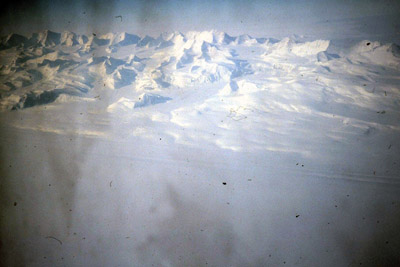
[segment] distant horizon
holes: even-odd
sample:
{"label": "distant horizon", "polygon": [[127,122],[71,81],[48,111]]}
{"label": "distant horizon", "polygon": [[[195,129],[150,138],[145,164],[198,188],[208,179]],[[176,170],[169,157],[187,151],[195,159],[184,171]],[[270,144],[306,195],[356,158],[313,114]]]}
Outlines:
{"label": "distant horizon", "polygon": [[[23,36],[27,38],[31,38],[35,34],[42,33],[48,31],[54,33],[60,34],[67,33],[71,33],[75,34],[79,36],[84,36],[82,35],[89,37],[96,33],[95,37],[100,38],[98,37],[103,37],[108,34],[119,34],[124,33],[132,35],[135,35],[139,37],[144,37],[148,36],[153,38],[157,38],[163,35],[170,34],[179,33],[185,35],[192,32],[198,33],[209,32],[215,32],[222,33],[226,34],[231,37],[238,37],[242,36],[247,35],[253,38],[273,38],[275,37],[263,36],[257,36],[245,33],[240,34],[236,35],[235,34],[231,34],[227,32],[215,29],[202,30],[172,31],[166,31],[156,34],[139,34],[134,32],[126,31],[111,31],[103,33],[98,33],[94,32],[90,33],[82,33],[76,32],[72,30],[67,30],[57,31],[50,29],[44,29],[44,30],[33,32],[28,34],[18,33],[10,33],[0,36],[5,37],[13,34],[17,34]],[[285,37],[291,37],[295,36],[302,37],[302,35],[293,34]]]}
{"label": "distant horizon", "polygon": [[250,1],[244,3],[239,1],[180,1],[176,0],[166,1],[91,1],[85,0],[68,3],[61,1],[52,1],[40,0],[26,3],[16,1],[4,4],[1,10],[0,22],[2,26],[0,30],[0,36],[16,33],[26,36],[48,29],[57,32],[68,31],[88,35],[94,32],[100,35],[111,32],[126,32],[141,35],[157,36],[164,32],[180,31],[181,32],[210,30],[215,29],[233,36],[244,34],[261,37],[283,38],[291,35],[308,36],[312,38],[333,39],[368,39],[400,42],[400,1],[383,1],[379,2],[370,0],[345,2],[341,1]]}
{"label": "distant horizon", "polygon": [[[287,38],[297,39],[305,41],[321,40],[325,40],[334,41],[338,39],[320,38],[316,36],[304,35],[293,33],[289,35],[284,36],[256,35],[246,33],[236,34],[232,34],[228,32],[216,29],[193,30],[181,31],[176,30],[166,31],[158,33],[138,33],[130,31],[112,31],[101,33],[95,32],[83,33],[65,29],[66,30],[58,31],[51,29],[44,29],[42,30],[26,34],[22,33],[11,33],[0,35],[0,38],[4,38],[12,34],[17,34],[25,37],[28,39],[32,38],[34,34],[38,34],[47,31],[59,34],[63,34],[64,32],[76,34],[76,35],[89,37],[94,35],[98,38],[103,37],[108,34],[119,34],[124,33],[137,36],[141,38],[148,36],[152,38],[156,39],[163,35],[170,34],[179,33],[185,35],[191,32],[197,32],[195,33],[206,32],[218,32],[226,34],[231,37],[238,37],[242,36],[247,35],[255,39],[272,39],[281,40]],[[397,38],[391,39],[386,38],[380,39],[369,38],[365,36],[343,38],[345,40],[349,43],[350,39],[352,44],[362,41],[377,41],[383,43],[393,43],[400,46],[400,34]]]}

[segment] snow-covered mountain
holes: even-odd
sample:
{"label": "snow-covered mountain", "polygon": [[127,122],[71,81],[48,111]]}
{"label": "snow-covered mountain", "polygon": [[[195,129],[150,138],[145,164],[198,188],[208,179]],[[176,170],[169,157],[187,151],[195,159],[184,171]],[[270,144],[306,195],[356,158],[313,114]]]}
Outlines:
{"label": "snow-covered mountain", "polygon": [[[90,105],[98,105],[102,112],[132,117],[139,109],[134,108],[150,109],[154,105],[155,110],[161,111],[166,119],[178,127],[194,127],[193,120],[201,125],[212,124],[219,129],[236,130],[237,124],[227,125],[227,120],[215,118],[223,116],[235,121],[246,119],[252,129],[253,145],[243,148],[226,134],[214,143],[223,148],[235,150],[260,149],[270,146],[268,141],[259,138],[266,129],[274,132],[277,126],[270,123],[270,116],[285,113],[290,122],[286,131],[295,131],[289,129],[297,116],[331,116],[340,127],[349,123],[366,131],[380,121],[393,122],[399,115],[399,87],[396,78],[400,72],[400,58],[399,47],[395,44],[384,44],[366,40],[345,49],[337,47],[328,40],[316,40],[298,41],[302,38],[295,36],[278,40],[271,38],[256,38],[246,35],[236,37],[214,30],[210,31],[179,33],[181,32],[164,33],[156,38],[125,33],[86,36],[68,32],[58,33],[47,31],[36,33],[29,37],[13,34],[1,38],[0,95],[0,106],[3,112],[35,107],[44,108],[48,105],[67,108],[69,101],[75,103],[82,101],[88,106],[87,99],[96,100]],[[179,134],[166,130],[177,142],[185,143],[184,138]],[[297,141],[292,150],[304,154],[308,154],[299,148]],[[343,111],[349,108],[358,111],[350,116]],[[270,149],[280,150],[285,148],[275,144]],[[384,110],[386,114],[382,116],[377,115]],[[182,99],[191,99],[189,104]]]}
{"label": "snow-covered mountain", "polygon": [[[125,33],[114,33],[86,36],[68,32],[58,33],[47,31],[36,33],[29,37],[13,34],[1,38],[0,95],[0,106],[3,111],[30,109],[40,110],[55,109],[66,112],[74,105],[96,110],[92,112],[97,115],[85,126],[96,130],[99,136],[130,135],[139,133],[144,138],[152,137],[151,130],[130,124],[145,116],[148,120],[160,123],[169,123],[160,131],[179,144],[209,143],[218,147],[235,151],[268,150],[295,153],[305,156],[316,155],[317,151],[305,150],[302,144],[309,142],[297,127],[296,121],[301,120],[309,121],[309,135],[322,142],[350,142],[352,129],[367,134],[373,129],[399,129],[400,92],[397,78],[400,74],[400,48],[395,44],[387,44],[366,40],[346,48],[337,47],[328,40],[308,40],[295,36],[279,40],[271,38],[255,38],[248,35],[231,36],[220,31],[162,33],[159,37],[142,36]],[[116,132],[100,129],[96,122],[107,116],[122,116],[127,124],[118,125]],[[13,122],[19,127],[37,129],[51,128],[59,133],[65,127],[61,121],[50,125],[37,125],[36,121]],[[235,136],[243,131],[250,140],[245,147]],[[289,134],[293,137],[282,142],[272,141]],[[197,132],[211,132],[219,138],[211,138],[206,134]],[[317,131],[322,126],[326,132]],[[318,125],[310,121],[321,121]]]}
{"label": "snow-covered mountain", "polygon": [[[1,103],[2,109],[19,109],[53,102],[56,97],[43,97],[50,94],[56,96],[63,94],[82,95],[89,94],[97,88],[99,83],[110,90],[128,86],[134,91],[159,90],[170,87],[181,88],[195,87],[204,84],[222,82],[228,85],[234,84],[241,79],[251,79],[276,73],[292,75],[304,72],[312,73],[314,69],[331,69],[332,65],[342,64],[344,68],[354,68],[366,63],[373,65],[388,65],[394,70],[399,70],[399,47],[394,44],[381,44],[377,42],[365,41],[339,54],[330,52],[330,42],[326,40],[318,40],[306,42],[298,42],[291,38],[280,40],[261,38],[254,38],[248,35],[233,37],[223,32],[214,31],[179,33],[165,33],[156,38],[147,36],[143,37],[126,33],[85,36],[69,32],[58,33],[50,31],[43,31],[28,38],[17,34],[11,34],[1,38]],[[267,82],[257,81],[265,85]]]}

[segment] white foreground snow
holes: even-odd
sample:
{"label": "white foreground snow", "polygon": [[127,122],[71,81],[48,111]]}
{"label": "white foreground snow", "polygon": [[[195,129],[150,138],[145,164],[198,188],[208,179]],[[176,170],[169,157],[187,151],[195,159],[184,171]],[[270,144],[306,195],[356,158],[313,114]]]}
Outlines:
{"label": "white foreground snow", "polygon": [[350,47],[337,47],[328,40],[298,41],[290,37],[280,40],[244,36],[235,37],[216,31],[163,34],[157,38],[122,33],[88,37],[69,32],[59,33],[44,31],[29,38],[13,34],[1,39],[0,62],[1,150],[5,156],[2,165],[2,212],[1,243],[9,247],[3,256],[5,265],[60,266],[68,265],[95,266],[271,266],[341,266],[397,262],[387,247],[400,248],[400,239],[397,229],[400,210],[400,50],[398,46],[366,40]]}

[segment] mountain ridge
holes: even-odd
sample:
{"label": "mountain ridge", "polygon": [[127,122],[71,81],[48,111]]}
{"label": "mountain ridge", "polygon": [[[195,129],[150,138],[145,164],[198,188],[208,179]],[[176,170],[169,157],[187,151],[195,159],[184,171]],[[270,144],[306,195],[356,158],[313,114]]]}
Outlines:
{"label": "mountain ridge", "polygon": [[125,32],[86,36],[67,31],[59,33],[48,30],[32,34],[30,38],[17,34],[11,34],[0,38],[2,61],[0,65],[0,105],[2,109],[18,109],[51,103],[59,96],[64,94],[78,96],[85,94],[93,94],[97,90],[115,90],[127,87],[136,92],[144,93],[150,90],[162,91],[174,88],[191,88],[197,86],[222,82],[221,94],[240,94],[246,92],[254,92],[261,86],[240,82],[250,76],[260,79],[266,75],[288,73],[297,73],[304,69],[313,68],[328,72],[338,64],[353,64],[366,63],[372,66],[386,66],[397,70],[400,65],[400,47],[392,43],[386,44],[365,40],[344,51],[336,51],[329,40],[320,40],[302,41],[300,36],[292,36],[279,40],[271,38],[254,38],[249,35],[231,36],[224,32],[213,30],[209,31],[165,32],[155,38],[147,35],[143,37]]}

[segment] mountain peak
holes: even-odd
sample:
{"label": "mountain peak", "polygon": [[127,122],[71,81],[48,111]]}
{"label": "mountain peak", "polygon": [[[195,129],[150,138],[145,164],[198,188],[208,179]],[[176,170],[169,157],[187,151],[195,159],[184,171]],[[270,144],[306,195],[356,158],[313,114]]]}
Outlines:
{"label": "mountain peak", "polygon": [[44,30],[37,33],[33,33],[30,39],[29,39],[32,43],[36,44],[40,44],[43,46],[51,46],[58,45],[60,42],[61,34],[59,33],[48,30]]}

